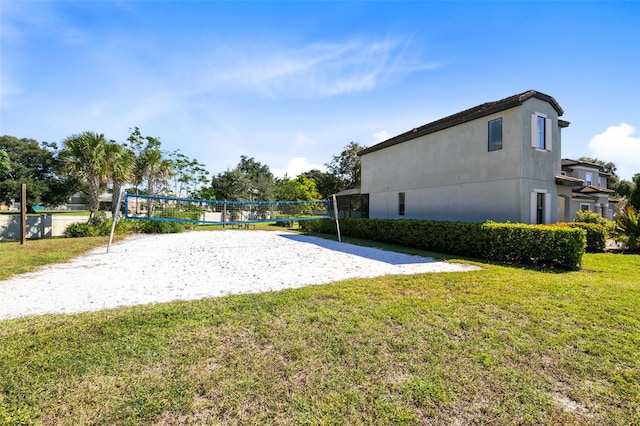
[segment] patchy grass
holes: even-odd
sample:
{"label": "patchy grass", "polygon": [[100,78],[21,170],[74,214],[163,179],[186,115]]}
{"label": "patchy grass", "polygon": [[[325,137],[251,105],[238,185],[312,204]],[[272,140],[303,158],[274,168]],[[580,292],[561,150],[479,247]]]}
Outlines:
{"label": "patchy grass", "polygon": [[510,424],[623,425],[640,424],[640,310],[640,255],[586,254],[583,271],[563,272],[480,263],[482,272],[429,274],[361,279],[268,294],[238,296],[128,308],[68,316],[47,315],[0,322],[0,424],[436,424]]}
{"label": "patchy grass", "polygon": [[47,264],[67,262],[72,258],[84,253],[100,245],[108,243],[108,237],[92,237],[88,238],[77,238],[73,239],[55,238],[33,240],[29,240],[23,245],[15,241],[0,241],[0,281],[18,274],[33,271],[39,267]]}

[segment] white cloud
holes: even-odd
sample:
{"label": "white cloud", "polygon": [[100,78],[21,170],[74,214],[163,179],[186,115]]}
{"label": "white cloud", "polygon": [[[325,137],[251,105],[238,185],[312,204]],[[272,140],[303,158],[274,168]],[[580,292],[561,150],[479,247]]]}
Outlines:
{"label": "white cloud", "polygon": [[390,138],[390,137],[389,133],[385,130],[382,130],[378,132],[373,134],[373,135],[375,138],[376,142],[381,142],[386,140]]}
{"label": "white cloud", "polygon": [[610,126],[604,132],[597,135],[592,138],[589,143],[590,156],[605,161],[611,161],[616,165],[617,169],[616,174],[622,179],[630,180],[635,173],[640,173],[640,137],[634,135],[636,128],[624,122],[617,126]]}
{"label": "white cloud", "polygon": [[278,178],[282,178],[286,175],[290,178],[295,178],[301,174],[310,170],[317,169],[323,171],[326,169],[324,165],[311,164],[305,157],[296,157],[291,160],[287,166],[283,169],[275,169],[271,172]]}
{"label": "white cloud", "polygon": [[354,92],[371,90],[380,85],[401,74],[437,68],[441,64],[433,63],[420,63],[417,55],[409,51],[410,39],[393,39],[378,41],[364,41],[355,39],[339,43],[317,43],[294,48],[284,48],[276,46],[253,46],[247,49],[235,45],[233,52],[221,53],[222,58],[212,62],[227,64],[227,69],[215,74],[214,78],[228,87],[230,82],[233,86],[256,92],[269,97],[325,97]]}

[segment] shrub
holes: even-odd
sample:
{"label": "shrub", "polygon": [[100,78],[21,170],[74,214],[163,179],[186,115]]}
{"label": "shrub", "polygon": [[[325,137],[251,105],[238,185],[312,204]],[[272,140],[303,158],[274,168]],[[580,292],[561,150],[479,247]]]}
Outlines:
{"label": "shrub", "polygon": [[142,220],[138,226],[138,231],[143,233],[152,234],[177,233],[183,232],[185,229],[185,225],[179,222],[168,221]]}
{"label": "shrub", "polygon": [[627,244],[630,249],[633,250],[640,248],[640,216],[633,206],[631,204],[627,204],[624,209],[619,212],[616,223],[620,228],[628,237]]}
{"label": "shrub", "polygon": [[67,226],[62,234],[66,237],[71,238],[83,237],[96,236],[94,233],[94,228],[85,222],[81,223],[74,223]]}
{"label": "shrub", "polygon": [[[570,269],[579,269],[585,249],[586,239],[585,230],[541,225],[503,224],[488,222],[484,224],[476,223],[415,220],[359,219],[347,218],[339,221],[342,235],[400,245],[425,250],[501,261],[554,266]],[[335,233],[335,222],[328,219],[315,221],[305,221],[300,224],[303,230],[322,233]]]}
{"label": "shrub", "polygon": [[[112,220],[107,218],[105,212],[99,212],[84,223],[75,223],[68,226],[63,233],[64,237],[74,238],[79,237],[102,236],[111,235]],[[123,220],[118,220],[113,234],[122,235],[134,232],[135,228],[133,224],[129,221]]]}
{"label": "shrub", "polygon": [[506,224],[488,222],[483,225],[486,241],[486,253],[483,257],[493,260],[530,264],[556,266],[568,269],[579,269],[582,257],[585,251],[586,239],[585,232],[579,229],[573,229],[555,226],[542,225]]}
{"label": "shrub", "polygon": [[[577,223],[581,223],[596,224],[600,225],[604,227],[608,238],[613,238],[616,234],[616,224],[614,221],[608,220],[597,213],[586,210],[581,210],[576,212],[575,221]],[[589,250],[589,234],[587,237],[588,240],[587,245]]]}
{"label": "shrub", "polygon": [[188,221],[199,221],[203,215],[204,209],[198,209],[186,211],[180,210],[176,208],[167,208],[163,210],[157,212],[152,216],[159,218],[166,218],[183,220]]}
{"label": "shrub", "polygon": [[593,212],[589,210],[580,210],[576,212],[575,218],[575,222],[588,223],[594,223],[604,225],[606,224],[607,220],[597,213]]}
{"label": "shrub", "polygon": [[609,235],[607,228],[603,225],[597,223],[575,222],[569,223],[559,223],[555,226],[584,229],[586,233],[586,251],[591,253],[604,252],[606,247],[606,241]]}

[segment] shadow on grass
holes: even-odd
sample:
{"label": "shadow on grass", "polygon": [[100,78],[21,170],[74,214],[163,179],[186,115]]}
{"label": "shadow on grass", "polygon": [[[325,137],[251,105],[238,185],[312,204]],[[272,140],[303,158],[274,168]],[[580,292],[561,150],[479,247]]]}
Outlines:
{"label": "shadow on grass", "polygon": [[437,261],[437,259],[417,254],[403,253],[404,252],[384,250],[383,248],[352,244],[345,242],[340,242],[330,239],[323,238],[319,236],[315,236],[300,234],[281,234],[280,237],[298,242],[313,244],[323,248],[357,256],[394,265],[419,264],[432,263]]}
{"label": "shadow on grass", "polygon": [[[573,272],[577,272],[549,266],[539,265],[530,265],[496,261],[485,259],[474,258],[461,255],[454,255],[421,250],[408,247],[349,237],[342,237],[343,242],[349,244],[359,246],[375,248],[385,251],[390,251],[408,254],[409,255],[432,258],[432,261],[454,261],[464,263],[474,263],[478,266],[487,265],[491,265],[505,267],[522,270],[556,274],[561,274]],[[308,233],[300,234],[300,235],[317,237],[323,240],[331,241],[337,244],[337,237],[332,234]]]}

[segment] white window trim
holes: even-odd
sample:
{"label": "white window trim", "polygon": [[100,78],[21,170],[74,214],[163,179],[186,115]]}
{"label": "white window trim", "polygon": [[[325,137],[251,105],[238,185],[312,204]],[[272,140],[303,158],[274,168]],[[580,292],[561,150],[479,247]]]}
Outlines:
{"label": "white window trim", "polygon": [[[534,112],[531,117],[531,146],[538,151],[542,152],[551,151],[553,143],[552,130],[552,120],[545,114],[538,112]],[[538,147],[537,140],[538,120],[539,116],[545,119],[545,145],[544,149]]]}
{"label": "white window trim", "polygon": [[543,189],[534,189],[530,196],[530,224],[537,224],[537,195],[541,193],[545,194],[544,201],[544,224],[551,224],[551,194],[547,190]]}
{"label": "white window trim", "polygon": [[585,175],[585,183],[588,187],[589,186],[593,185],[593,173],[591,172],[586,172]]}

